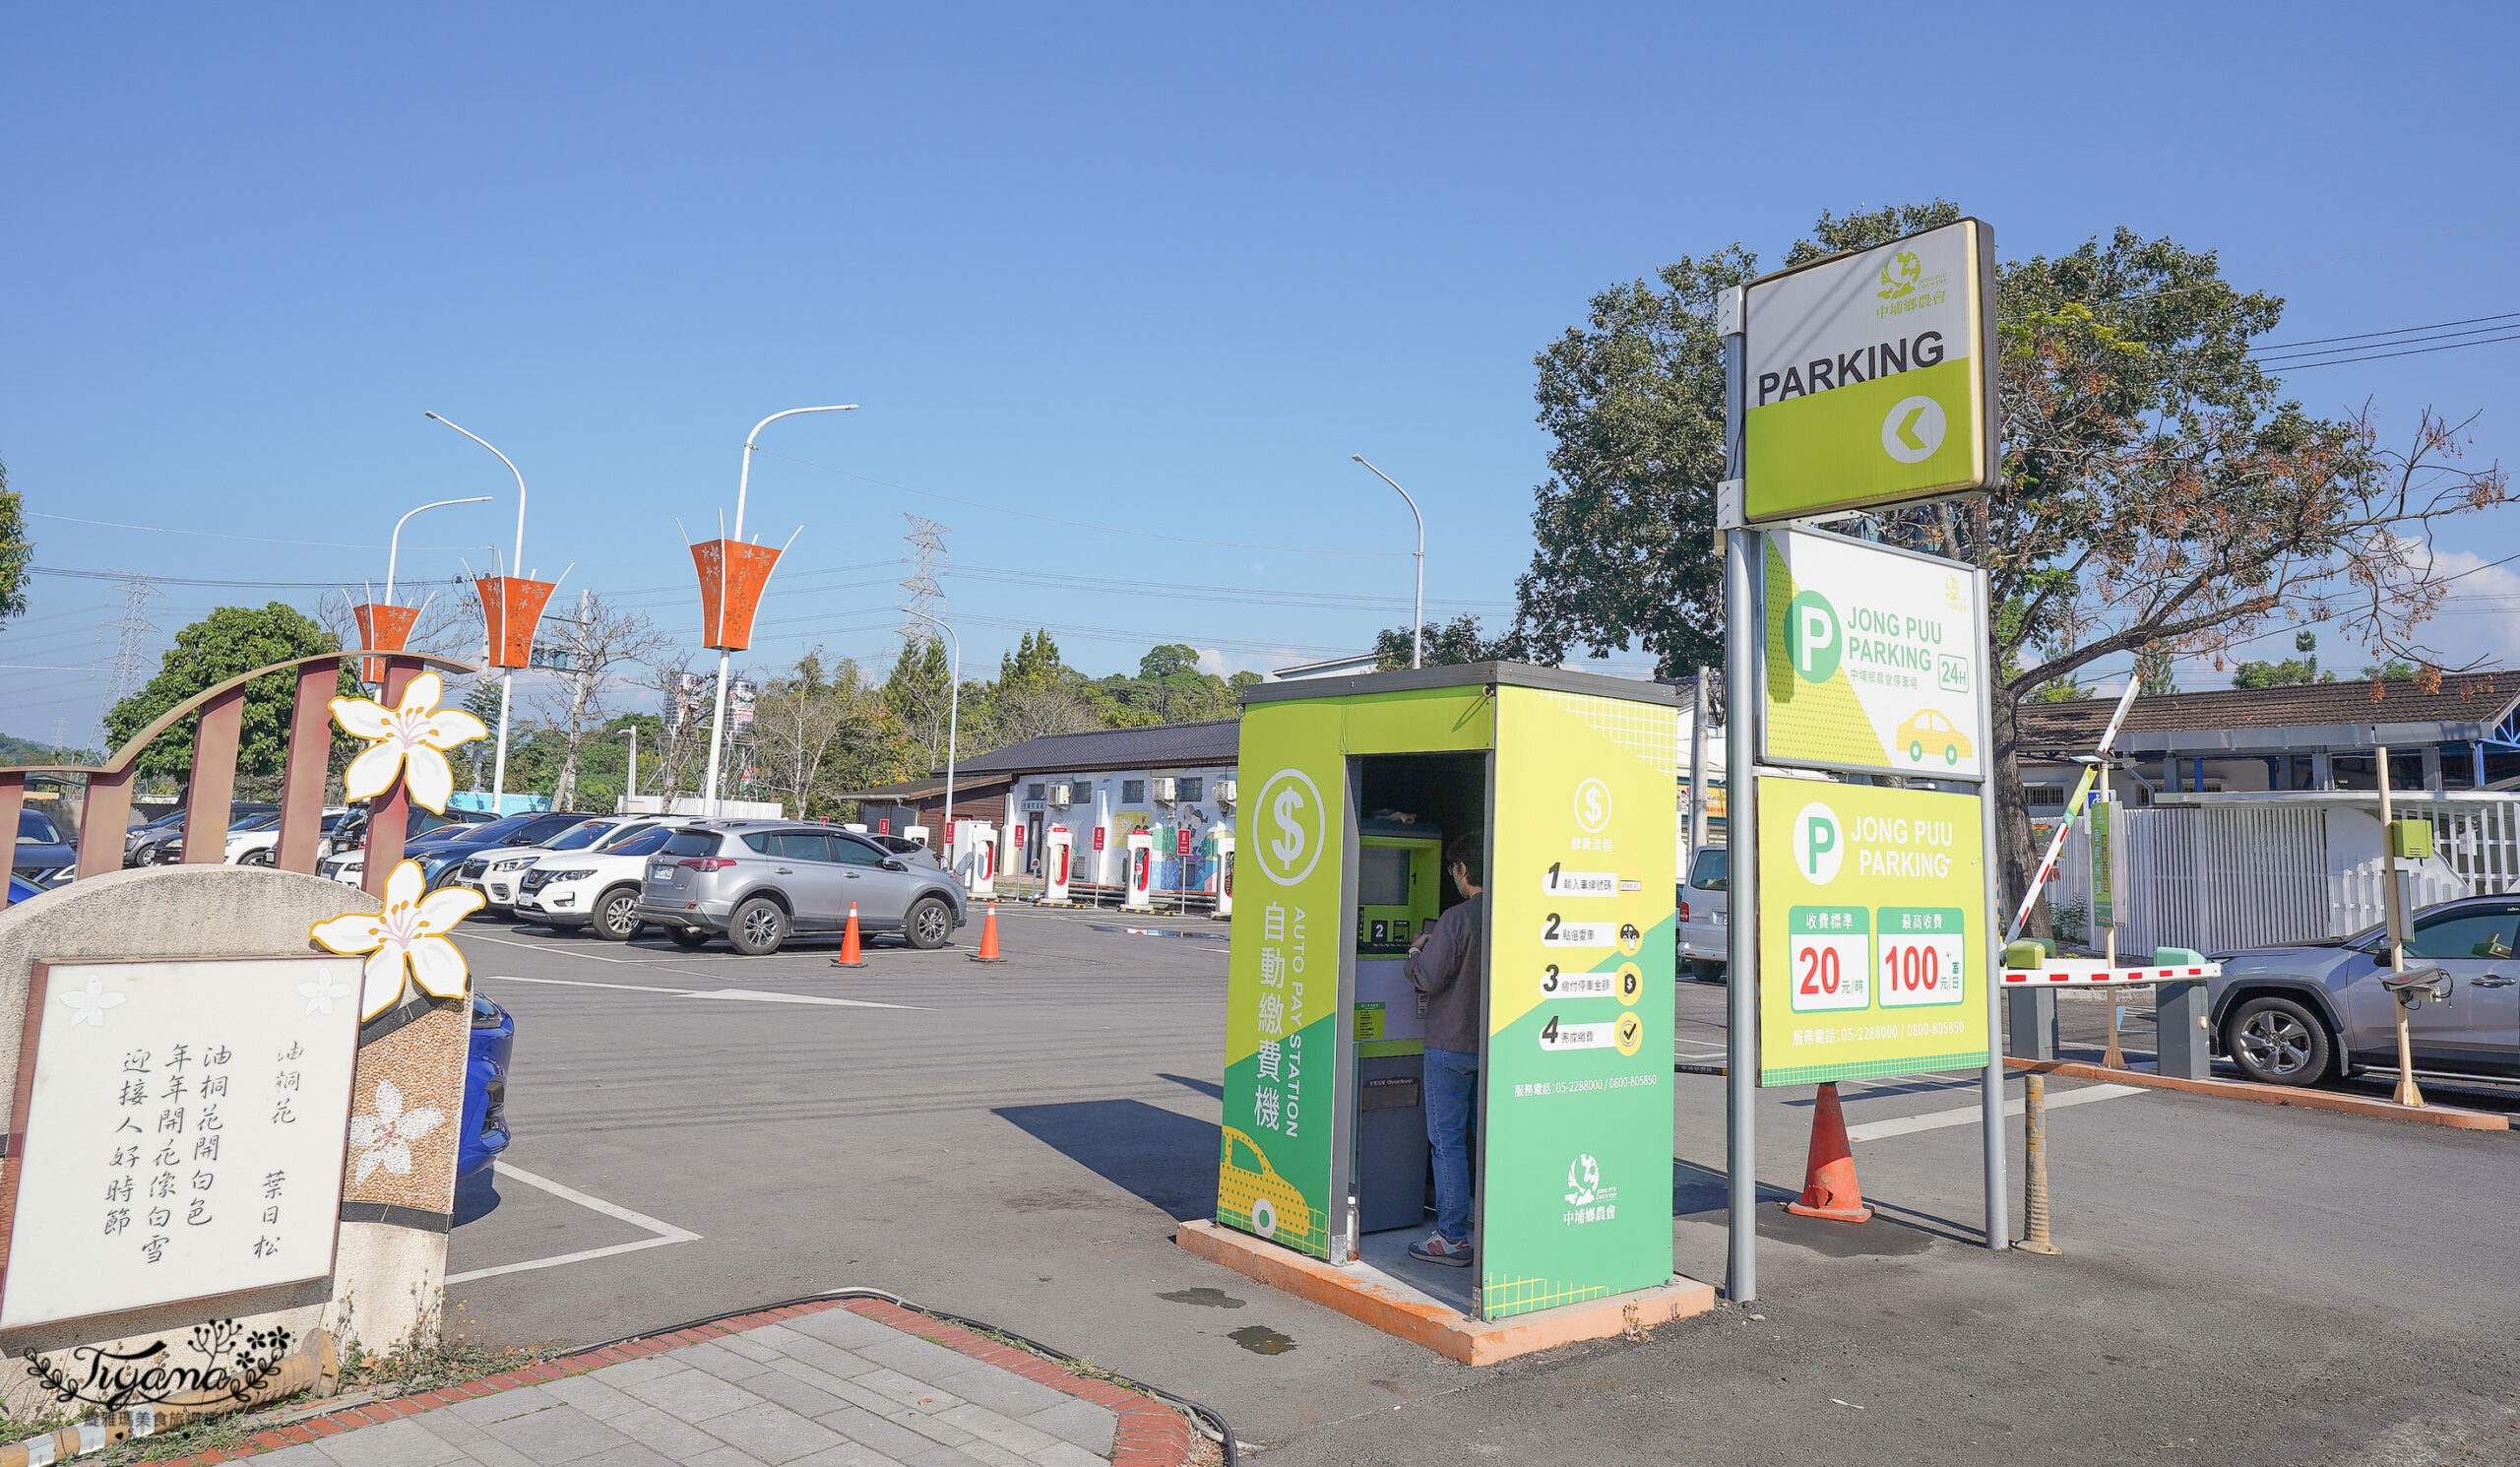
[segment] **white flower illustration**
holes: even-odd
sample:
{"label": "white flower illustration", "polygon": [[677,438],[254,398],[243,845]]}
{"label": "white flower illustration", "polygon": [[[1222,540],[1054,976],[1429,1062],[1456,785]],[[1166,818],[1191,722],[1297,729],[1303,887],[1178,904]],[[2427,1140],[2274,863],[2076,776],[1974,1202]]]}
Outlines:
{"label": "white flower illustration", "polygon": [[359,1151],[352,1184],[362,1183],[378,1168],[398,1176],[410,1175],[413,1161],[409,1143],[434,1130],[445,1118],[440,1111],[431,1107],[407,1110],[399,1088],[387,1080],[379,1080],[372,1097],[373,1115],[353,1116],[349,1129],[349,1143]]}
{"label": "white flower illustration", "polygon": [[335,983],[329,975],[299,986],[297,991],[308,1000],[305,1013],[331,1015],[334,1011],[335,1000],[350,993],[352,989],[347,986]]}
{"label": "white flower illustration", "polygon": [[482,893],[456,886],[427,893],[419,864],[406,860],[389,876],[383,912],[375,914],[349,913],[311,926],[309,938],[331,951],[343,955],[371,954],[362,970],[361,1019],[371,1019],[393,1006],[402,994],[406,970],[423,991],[438,997],[461,997],[467,989],[469,974],[462,952],[443,936],[483,904]]}
{"label": "white flower illustration", "polygon": [[75,1011],[69,1025],[91,1024],[101,1027],[104,1020],[104,1011],[123,1004],[128,994],[102,992],[100,977],[90,976],[84,990],[65,991],[60,995],[62,1000]]}
{"label": "white flower illustration", "polygon": [[330,707],[344,731],[372,744],[354,759],[344,775],[347,799],[365,799],[386,792],[401,773],[413,801],[441,814],[453,788],[453,773],[443,751],[487,735],[487,728],[476,718],[460,710],[437,710],[436,705],[443,692],[442,678],[430,671],[411,679],[398,708],[390,710],[368,699],[335,698]]}

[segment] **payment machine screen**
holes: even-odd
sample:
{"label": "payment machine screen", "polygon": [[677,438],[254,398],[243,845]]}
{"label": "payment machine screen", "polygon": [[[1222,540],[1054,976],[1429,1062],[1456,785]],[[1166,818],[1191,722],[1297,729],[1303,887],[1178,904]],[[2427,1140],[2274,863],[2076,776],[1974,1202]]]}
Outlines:
{"label": "payment machine screen", "polygon": [[1359,907],[1389,907],[1404,908],[1410,906],[1412,851],[1404,847],[1365,846],[1361,849],[1356,899]]}

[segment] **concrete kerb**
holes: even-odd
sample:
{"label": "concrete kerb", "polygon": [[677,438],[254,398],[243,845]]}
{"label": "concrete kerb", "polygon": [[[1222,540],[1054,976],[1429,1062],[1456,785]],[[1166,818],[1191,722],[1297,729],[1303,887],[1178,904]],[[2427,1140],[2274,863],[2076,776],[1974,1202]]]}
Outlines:
{"label": "concrete kerb", "polygon": [[313,1441],[363,1426],[374,1426],[521,1387],[527,1387],[839,1308],[1113,1412],[1119,1419],[1109,1459],[1115,1467],[1178,1467],[1193,1460],[1197,1436],[1180,1411],[1107,1381],[1075,1375],[1049,1361],[956,1325],[883,1301],[832,1300],[786,1306],[614,1345],[422,1393],[348,1406],[256,1434],[243,1448],[220,1449],[152,1463],[150,1467],[202,1467]]}
{"label": "concrete kerb", "polygon": [[1187,1251],[1294,1296],[1325,1307],[1464,1365],[1480,1367],[1573,1342],[1635,1332],[1710,1310],[1716,1302],[1715,1286],[1678,1276],[1665,1285],[1491,1321],[1478,1320],[1422,1297],[1410,1297],[1379,1282],[1203,1219],[1181,1223],[1174,1241]]}
{"label": "concrete kerb", "polygon": [[2192,1094],[2475,1130],[2510,1130],[2511,1122],[2507,1116],[2438,1105],[2416,1108],[2364,1097],[2248,1082],[2172,1077],[2143,1070],[2110,1068],[2081,1061],[2046,1061],[2007,1057],[2005,1063],[2013,1069],[2172,1090]]}

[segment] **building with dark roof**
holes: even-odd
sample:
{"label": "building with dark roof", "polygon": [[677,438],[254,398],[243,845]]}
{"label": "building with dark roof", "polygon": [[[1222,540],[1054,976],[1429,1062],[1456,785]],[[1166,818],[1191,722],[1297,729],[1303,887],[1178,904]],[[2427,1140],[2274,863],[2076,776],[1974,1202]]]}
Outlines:
{"label": "building with dark roof", "polygon": [[[2393,788],[2435,791],[2478,789],[2520,778],[2520,672],[2493,670],[2445,674],[2429,688],[2419,680],[2357,680],[2257,689],[2234,689],[2137,698],[2116,740],[2117,751],[2133,757],[2138,787],[2148,794],[2376,790],[2375,746],[2389,747]],[[2019,714],[2024,781],[2031,787],[2033,809],[2061,808],[2064,793],[2081,771],[2070,761],[2092,751],[2113,708],[2114,698],[2096,697],[2065,702],[2024,704]]]}

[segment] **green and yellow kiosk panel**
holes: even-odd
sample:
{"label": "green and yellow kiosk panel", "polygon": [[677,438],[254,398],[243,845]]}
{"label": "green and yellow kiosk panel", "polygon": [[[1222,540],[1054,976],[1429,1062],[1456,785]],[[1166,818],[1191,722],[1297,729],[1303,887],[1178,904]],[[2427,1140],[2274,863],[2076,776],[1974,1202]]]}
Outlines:
{"label": "green and yellow kiosk panel", "polygon": [[1232,922],[1218,1221],[1337,1265],[1429,1227],[1419,1072],[1424,1027],[1401,965],[1410,942],[1461,897],[1441,869],[1445,840],[1481,830],[1487,852],[1480,1090],[1473,1133],[1479,1315],[1492,1319],[1665,1284],[1671,1274],[1670,1180],[1674,840],[1679,710],[1665,686],[1524,665],[1492,663],[1264,685],[1249,690],[1240,731],[1237,890]]}

